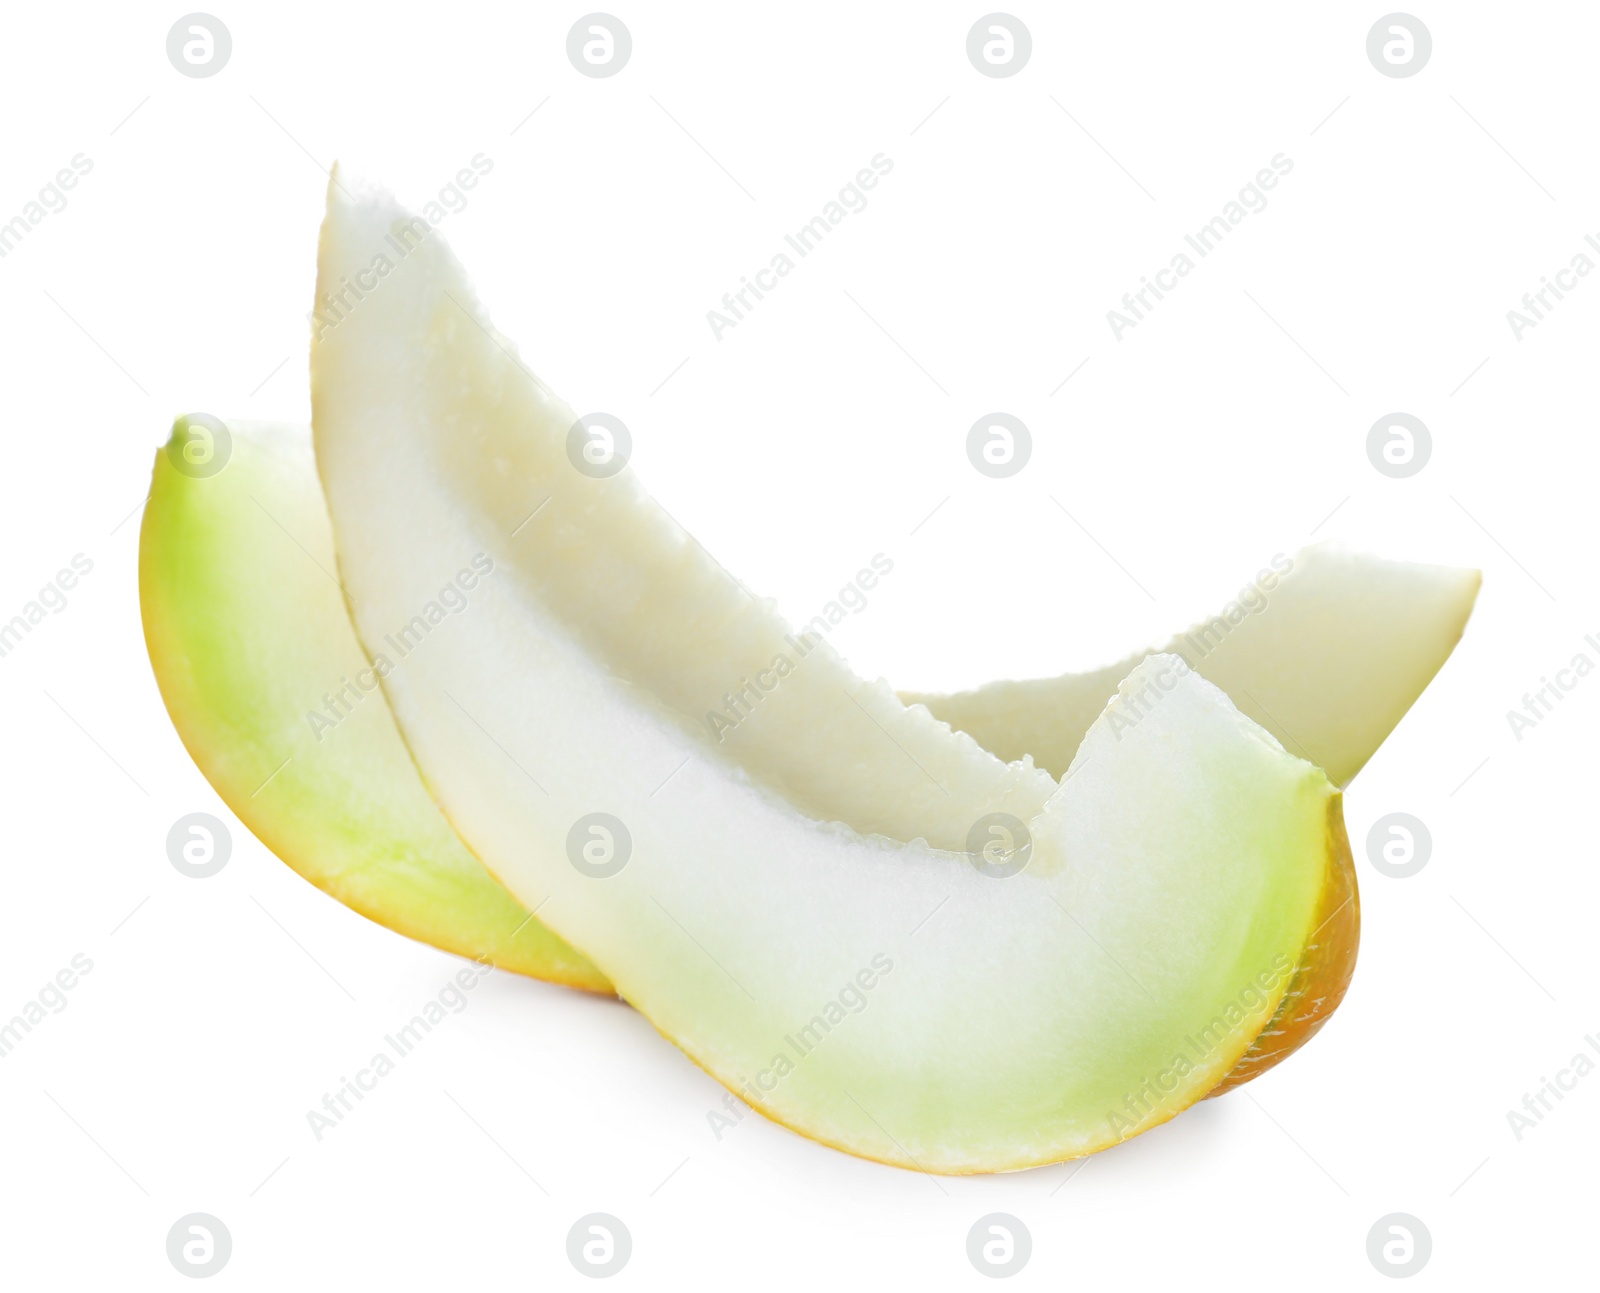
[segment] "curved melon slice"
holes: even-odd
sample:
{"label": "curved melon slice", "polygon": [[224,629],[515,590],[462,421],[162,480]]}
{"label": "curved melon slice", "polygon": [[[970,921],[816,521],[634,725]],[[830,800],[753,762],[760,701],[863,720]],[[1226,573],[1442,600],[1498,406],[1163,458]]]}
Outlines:
{"label": "curved melon slice", "polygon": [[[165,704],[188,751],[224,800],[261,840],[303,876],[355,910],[390,928],[436,946],[510,970],[605,993],[611,985],[589,961],[527,913],[464,847],[428,796],[349,621],[335,577],[332,536],[306,430],[233,422],[233,456],[222,472],[202,479],[178,471],[167,451],[158,451],[140,541],[140,602],[148,651]],[[185,423],[179,419],[172,443],[182,446]]]}
{"label": "curved melon slice", "polygon": [[1059,778],[1069,766],[1084,735],[1120,681],[1144,658],[1157,653],[1174,653],[1229,694],[1239,708],[1295,753],[1324,768],[1335,785],[1347,785],[1420,695],[1461,637],[1481,580],[1479,571],[1382,560],[1323,544],[1304,549],[1284,565],[1281,559],[1223,611],[1160,646],[1100,669],[1043,680],[993,682],[974,691],[952,694],[900,693],[907,704],[921,704],[1004,760],[1026,756]]}
{"label": "curved melon slice", "polygon": [[[802,660],[723,742],[701,720],[715,698],[783,647],[787,629],[766,604],[755,602],[650,500],[628,469],[601,479],[580,472],[567,451],[577,418],[533,378],[492,326],[442,239],[425,236],[359,301],[347,286],[412,219],[385,194],[350,197],[334,183],[319,254],[319,297],[345,307],[312,348],[316,449],[356,628],[372,657],[432,601],[442,581],[477,557],[494,564],[467,614],[439,624],[384,682],[402,733],[444,814],[504,885],[592,958],[630,1002],[708,1071],[776,1119],[830,1145],[908,1167],[951,1172],[1014,1169],[1092,1152],[1168,1118],[1221,1082],[1277,1011],[1347,856],[1337,793],[1319,769],[1287,753],[1214,687],[1166,656],[1138,665],[1086,736],[1064,782],[1000,761],[924,713],[853,677],[834,656]],[[1031,839],[1022,869],[1001,879],[978,870],[964,852],[977,807],[1022,817]],[[834,823],[809,815],[818,801],[839,806]]]}

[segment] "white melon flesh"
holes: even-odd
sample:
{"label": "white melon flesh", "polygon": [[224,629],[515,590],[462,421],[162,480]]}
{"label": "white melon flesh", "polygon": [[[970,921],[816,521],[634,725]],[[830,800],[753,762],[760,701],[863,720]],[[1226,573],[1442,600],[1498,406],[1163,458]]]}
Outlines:
{"label": "white melon flesh", "polygon": [[[723,694],[783,650],[789,630],[767,604],[753,600],[650,500],[630,470],[598,480],[576,471],[565,450],[575,414],[538,383],[497,333],[443,240],[429,234],[312,347],[316,449],[356,628],[374,660],[392,653],[405,625],[426,624],[384,686],[427,786],[468,845],[522,903],[591,958],[623,995],[702,1066],[771,1116],[825,1143],[907,1167],[950,1172],[1011,1169],[1089,1153],[1170,1117],[1222,1080],[1277,1010],[1345,851],[1337,794],[1319,769],[1291,754],[1173,656],[1154,656],[1133,670],[1059,786],[1040,769],[1004,763],[817,647],[721,742],[702,720]],[[319,256],[319,297],[336,295],[410,218],[386,195],[334,186]],[[1026,821],[1032,842],[1026,867],[1003,878],[982,873],[962,851],[978,818],[998,811]],[[620,819],[632,840],[621,871],[597,879],[570,861],[569,834],[593,812]],[[495,563],[464,613],[428,623],[437,591],[480,553]]]}
{"label": "white melon flesh", "polygon": [[[1055,780],[1030,763],[1010,767],[965,735],[953,740],[930,713],[906,707],[885,681],[865,682],[820,638],[801,639],[767,602],[759,603],[641,488],[631,469],[606,479],[580,475],[568,457],[568,433],[577,415],[545,389],[492,328],[451,259],[453,280],[437,277],[449,249],[431,232],[362,301],[346,295],[349,313],[313,345],[313,408],[329,425],[373,425],[387,439],[400,416],[428,423],[441,444],[395,442],[362,468],[368,497],[399,498],[397,476],[422,468],[458,507],[438,518],[418,512],[413,540],[419,551],[471,531],[479,551],[505,556],[521,586],[617,677],[645,687],[650,699],[806,811],[901,840],[921,836],[939,847],[964,848],[971,822],[985,811],[1004,811],[1026,820],[1042,809]],[[326,229],[319,274],[319,300],[338,296],[342,281],[366,281],[374,255],[395,257],[411,215],[370,205]],[[371,384],[331,381],[337,357],[357,352],[403,368]],[[774,679],[786,660],[789,674],[744,707],[748,714],[730,730],[707,717],[728,711],[726,699],[761,677]],[[423,287],[443,312],[421,321],[408,313]],[[423,609],[420,600],[382,633],[394,633]],[[520,423],[539,427],[540,434],[506,435]],[[433,392],[443,401],[426,408],[417,392]],[[329,459],[321,464],[325,483],[333,484]],[[393,346],[387,362],[372,347]],[[382,634],[367,647],[383,651]]]}
{"label": "white melon flesh", "polygon": [[1416,700],[1459,641],[1481,581],[1476,570],[1391,561],[1320,544],[1278,561],[1221,612],[1159,646],[1100,669],[1039,680],[994,682],[972,691],[957,694],[901,693],[906,704],[921,704],[1004,760],[1027,756],[1057,777],[1065,773],[1085,733],[1119,683],[1147,654],[1174,653],[1229,694],[1240,709],[1279,739],[1287,749],[1324,768],[1335,785],[1345,785],[1354,777]]}

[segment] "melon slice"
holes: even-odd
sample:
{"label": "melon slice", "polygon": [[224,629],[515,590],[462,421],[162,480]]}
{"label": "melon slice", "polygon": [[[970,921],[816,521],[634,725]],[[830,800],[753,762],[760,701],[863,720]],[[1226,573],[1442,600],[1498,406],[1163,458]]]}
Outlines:
{"label": "melon slice", "polygon": [[[1007,764],[820,650],[794,662],[729,733],[705,723],[720,697],[797,646],[769,605],[754,600],[650,499],[628,468],[600,476],[583,471],[585,430],[497,335],[454,256],[385,194],[334,183],[319,254],[319,299],[338,308],[311,354],[317,455],[356,629],[374,661],[408,632],[417,644],[383,680],[401,731],[433,795],[463,839],[515,896],[591,958],[623,995],[704,1068],[774,1118],[824,1143],[906,1167],[957,1173],[1018,1168],[1093,1152],[1168,1118],[1223,1081],[1277,1011],[1349,860],[1336,789],[1173,656],[1154,656],[1134,668],[1059,783],[1029,764]],[[440,586],[476,560],[493,565],[464,614],[426,626]],[[371,288],[373,258],[398,238],[408,252]],[[1005,843],[981,870],[965,850],[975,834]]]}
{"label": "melon slice", "polygon": [[1413,704],[1459,641],[1481,582],[1476,570],[1388,561],[1322,543],[1276,561],[1222,611],[1160,646],[1100,669],[1043,680],[993,682],[974,691],[946,695],[901,693],[907,704],[921,704],[1004,760],[1026,756],[1058,778],[1068,769],[1088,728],[1120,681],[1147,655],[1172,652],[1227,692],[1237,706],[1295,753],[1324,768],[1335,785],[1347,785]]}
{"label": "melon slice", "polygon": [[589,961],[526,912],[463,846],[426,792],[351,625],[337,584],[332,535],[306,429],[233,422],[231,459],[220,473],[199,479],[176,468],[187,430],[180,418],[169,451],[158,451],[140,541],[140,600],[148,652],[165,704],[191,756],[231,809],[264,843],[307,879],[363,915],[414,938],[504,968],[595,991],[610,992],[609,982]]}

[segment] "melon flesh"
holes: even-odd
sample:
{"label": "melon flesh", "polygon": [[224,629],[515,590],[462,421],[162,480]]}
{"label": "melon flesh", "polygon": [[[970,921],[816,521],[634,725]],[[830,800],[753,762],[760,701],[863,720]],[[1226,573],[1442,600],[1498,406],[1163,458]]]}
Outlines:
{"label": "melon flesh", "polygon": [[[648,497],[630,469],[600,480],[577,471],[565,450],[576,415],[535,380],[491,322],[442,239],[428,235],[312,346],[316,450],[356,629],[374,659],[475,556],[494,563],[467,612],[439,623],[383,682],[401,731],[436,801],[469,847],[521,902],[588,955],[619,991],[698,1063],[772,1117],[822,1142],[905,1167],[957,1173],[1023,1167],[1092,1152],[1168,1118],[1221,1082],[1277,1011],[1347,855],[1337,793],[1319,769],[1292,754],[1174,656],[1153,656],[1132,670],[1059,784],[1037,767],[1005,763],[818,648],[721,741],[703,720],[725,691],[782,652],[789,630],[767,604],[753,600]],[[319,255],[319,296],[332,299],[411,218],[385,193],[333,184]],[[1032,838],[1027,866],[1004,879],[981,873],[962,850],[978,818],[997,811],[1022,819]],[[626,867],[602,880],[578,870],[569,851],[573,828],[597,811],[621,820],[632,840]]]}
{"label": "melon flesh", "polygon": [[1279,561],[1227,608],[1161,645],[1097,670],[1041,680],[995,682],[957,694],[901,693],[907,704],[921,704],[1004,760],[1026,756],[1058,778],[1069,767],[1087,730],[1118,683],[1147,655],[1172,652],[1228,693],[1237,706],[1293,752],[1324,768],[1335,785],[1347,785],[1416,700],[1459,641],[1481,582],[1476,570],[1389,561],[1322,544],[1304,549],[1286,562]]}

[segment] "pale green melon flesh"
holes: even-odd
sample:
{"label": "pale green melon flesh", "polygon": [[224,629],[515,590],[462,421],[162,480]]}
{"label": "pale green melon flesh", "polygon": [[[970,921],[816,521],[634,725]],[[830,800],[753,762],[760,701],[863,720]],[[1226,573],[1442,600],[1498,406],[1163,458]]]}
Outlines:
{"label": "pale green melon flesh", "polygon": [[1273,734],[1287,749],[1324,768],[1335,785],[1347,785],[1423,691],[1460,638],[1481,581],[1476,570],[1388,561],[1323,544],[1277,560],[1222,611],[1162,645],[1097,670],[1041,680],[993,682],[971,692],[951,694],[901,693],[906,704],[921,704],[1004,760],[1027,756],[1057,777],[1070,765],[1084,734],[1120,681],[1148,654],[1174,653],[1228,693],[1241,710]]}
{"label": "pale green melon flesh", "polygon": [[[318,457],[357,630],[374,659],[474,557],[494,562],[463,615],[443,620],[384,682],[403,734],[447,818],[512,893],[591,957],[625,996],[706,1069],[780,1121],[854,1153],[932,1171],[1016,1168],[1091,1152],[1173,1115],[1222,1079],[1275,1010],[1308,936],[1330,869],[1329,815],[1338,798],[1319,769],[1288,754],[1213,686],[1160,656],[1135,668],[1058,789],[1039,771],[1004,764],[881,687],[867,688],[832,657],[804,661],[730,741],[715,742],[700,721],[705,707],[785,639],[783,621],[746,594],[646,496],[630,470],[603,480],[580,475],[565,453],[574,414],[535,382],[496,333],[443,241],[429,235],[313,346],[313,401]],[[320,292],[332,296],[408,218],[383,194],[350,199],[334,184],[319,259]],[[1005,880],[982,875],[962,853],[976,805],[1027,819],[1034,840],[1028,867]],[[605,880],[581,873],[569,858],[569,831],[595,811],[620,818],[633,838],[627,866]],[[847,782],[823,757],[837,750],[856,781],[832,824],[809,815]],[[936,796],[914,780],[929,770],[954,784]],[[871,707],[871,733],[850,714]]]}
{"label": "pale green melon flesh", "polygon": [[232,459],[218,474],[201,479],[178,471],[166,450],[158,452],[140,536],[140,597],[148,652],[165,702],[187,749],[223,799],[256,835],[301,874],[355,910],[414,938],[505,968],[597,991],[609,991],[609,983],[589,961],[537,921],[493,880],[455,835],[426,792],[351,626],[337,583],[331,531],[305,428],[232,423]]}

